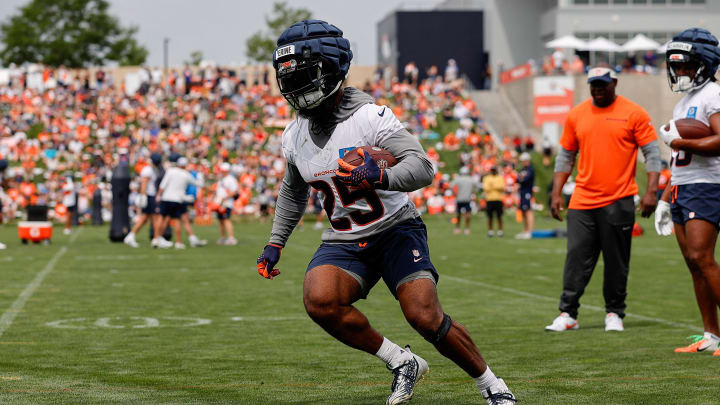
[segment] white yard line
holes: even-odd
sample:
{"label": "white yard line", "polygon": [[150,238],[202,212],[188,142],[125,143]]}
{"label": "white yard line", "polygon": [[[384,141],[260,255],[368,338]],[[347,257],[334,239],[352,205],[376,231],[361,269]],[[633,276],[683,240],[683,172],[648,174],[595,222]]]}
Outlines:
{"label": "white yard line", "polygon": [[[2,315],[0,318],[0,338],[4,333],[12,324],[15,318],[35,291],[42,283],[45,277],[54,269],[57,262],[68,250],[67,246],[62,246],[55,254],[46,265],[25,288],[18,297],[6,311]],[[75,241],[81,230],[79,227],[69,240],[69,244],[71,244]]]}
{"label": "white yard line", "polygon": [[[464,279],[462,278],[446,275],[442,275],[442,279],[449,279],[457,282],[484,287],[493,290],[498,290],[507,293],[526,297],[544,301],[558,302],[558,297],[549,297],[511,288],[490,284],[478,281]],[[672,327],[690,329],[696,331],[702,331],[702,328],[694,325],[676,322],[660,318],[652,317],[636,314],[626,312],[626,316],[629,317],[662,324]],[[605,308],[591,305],[583,304],[582,307],[583,308],[599,312],[605,312]]]}

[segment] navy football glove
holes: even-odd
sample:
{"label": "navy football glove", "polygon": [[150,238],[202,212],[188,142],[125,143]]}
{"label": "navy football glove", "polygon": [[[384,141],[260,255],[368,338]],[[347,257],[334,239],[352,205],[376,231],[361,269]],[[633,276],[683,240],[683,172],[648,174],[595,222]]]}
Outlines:
{"label": "navy football glove", "polygon": [[387,190],[388,186],[388,180],[386,171],[380,168],[369,154],[366,154],[362,148],[358,148],[358,152],[364,159],[363,164],[356,166],[350,164],[341,159],[338,159],[338,164],[340,168],[336,171],[336,175],[341,182],[351,187],[368,190],[373,189]]}
{"label": "navy football glove", "polygon": [[265,278],[271,279],[280,274],[280,269],[274,269],[274,267],[279,261],[283,246],[271,243],[268,243],[265,247],[262,253],[258,258],[257,263],[257,269],[259,274]]}

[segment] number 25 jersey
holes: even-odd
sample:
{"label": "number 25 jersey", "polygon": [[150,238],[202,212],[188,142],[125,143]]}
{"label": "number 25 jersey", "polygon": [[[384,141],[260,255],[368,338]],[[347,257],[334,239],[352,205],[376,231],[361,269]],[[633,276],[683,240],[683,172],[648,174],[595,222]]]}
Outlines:
{"label": "number 25 jersey", "polygon": [[358,109],[353,115],[338,124],[324,147],[320,148],[312,140],[309,128],[309,120],[299,116],[287,126],[282,136],[282,148],[288,163],[294,165],[305,182],[323,193],[323,206],[330,220],[332,232],[338,236],[327,238],[323,234],[323,239],[352,240],[368,236],[388,227],[387,221],[410,203],[406,192],[381,190],[360,190],[352,189],[339,182],[335,174],[338,168],[337,159],[360,146],[381,146],[391,136],[404,129],[402,125],[389,108],[372,104],[366,104]]}

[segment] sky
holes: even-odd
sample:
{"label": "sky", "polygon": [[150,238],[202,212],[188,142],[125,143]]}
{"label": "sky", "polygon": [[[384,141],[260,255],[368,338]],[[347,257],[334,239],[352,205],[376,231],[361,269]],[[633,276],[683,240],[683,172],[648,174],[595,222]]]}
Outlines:
{"label": "sky", "polygon": [[[270,14],[275,1],[269,0],[110,0],[110,13],[118,18],[122,26],[135,25],[140,28],[135,38],[150,51],[146,63],[152,66],[163,66],[163,38],[170,38],[168,57],[170,66],[181,66],[183,62],[190,59],[190,53],[196,50],[201,51],[205,58],[223,65],[247,63],[245,41],[255,32],[266,29],[265,16]],[[344,36],[349,39],[354,55],[353,63],[359,65],[373,65],[377,63],[376,48],[376,24],[399,7],[428,9],[441,0],[415,0],[411,1],[393,0],[286,0],[290,7],[297,8],[308,8],[314,17],[330,22],[344,31]],[[30,0],[0,0],[0,21],[5,22]]]}

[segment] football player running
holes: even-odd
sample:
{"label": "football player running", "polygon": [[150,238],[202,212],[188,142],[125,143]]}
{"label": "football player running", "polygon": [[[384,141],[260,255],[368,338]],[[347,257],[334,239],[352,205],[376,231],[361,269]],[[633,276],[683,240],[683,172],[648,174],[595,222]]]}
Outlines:
{"label": "football player running", "polygon": [[[676,352],[713,352],[715,356],[720,356],[720,336],[717,307],[720,302],[720,268],[714,258],[714,254],[720,218],[720,139],[720,86],[716,83],[714,75],[720,64],[720,50],[717,38],[708,31],[700,28],[691,28],[675,36],[668,45],[666,54],[667,72],[672,91],[686,93],[674,108],[673,118],[668,125],[661,128],[660,133],[666,144],[672,148],[671,173],[671,187],[666,188],[655,212],[656,231],[662,235],[671,235],[673,222],[677,240],[692,277],[694,289],[704,326],[704,335],[693,337],[694,342],[688,346],[675,349]],[[673,120],[692,117],[711,127],[715,135],[700,139],[682,139]]]}
{"label": "football player running", "polygon": [[[416,137],[407,131],[388,107],[375,105],[372,97],[352,87],[343,87],[352,57],[349,42],[338,27],[318,20],[296,22],[279,37],[273,59],[280,91],[299,116],[286,127],[282,137],[282,149],[287,162],[286,171],[276,204],[276,212],[270,239],[257,261],[258,272],[265,278],[271,279],[281,273],[276,268],[282,249],[306,208],[310,186],[323,193],[323,205],[332,226],[322,234],[322,242],[307,268],[304,281],[303,300],[308,315],[327,332],[342,343],[380,358],[395,375],[386,404],[400,404],[410,400],[416,383],[428,370],[428,363],[406,346],[402,348],[372,328],[367,318],[352,303],[365,298],[370,290],[381,278],[398,301],[407,321],[442,354],[457,364],[474,379],[487,403],[501,405],[513,404],[517,401],[502,379],[496,377],[486,364],[465,328],[443,312],[435,289],[439,275],[430,260],[425,226],[406,194],[432,183],[433,169]],[[381,169],[368,154],[364,154],[364,163],[356,167],[340,161],[344,153],[365,144],[386,149],[398,159],[397,165],[388,169]]]}

